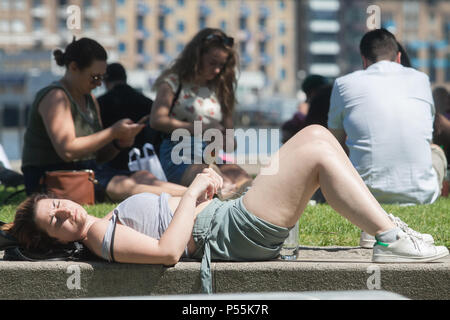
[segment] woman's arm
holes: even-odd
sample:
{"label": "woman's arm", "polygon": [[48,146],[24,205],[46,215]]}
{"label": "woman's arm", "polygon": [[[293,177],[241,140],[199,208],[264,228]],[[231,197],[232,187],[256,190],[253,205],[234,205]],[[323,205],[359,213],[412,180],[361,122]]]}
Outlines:
{"label": "woman's arm", "polygon": [[[200,200],[213,198],[212,197],[222,185],[223,181],[221,177],[215,173],[212,169],[205,169],[202,174],[198,174],[182,198],[167,229],[159,240],[149,237],[130,228],[119,224],[116,227],[113,252],[116,262],[131,263],[156,264],[173,265],[178,262],[192,234],[192,230],[194,225],[196,204]],[[102,219],[91,226],[88,232],[88,236],[86,242],[89,248],[94,251],[97,255],[101,255],[102,240],[107,228],[109,221]]]}
{"label": "woman's arm", "polygon": [[42,118],[48,134],[57,153],[64,161],[70,162],[89,154],[94,153],[116,139],[132,136],[135,136],[144,126],[135,124],[129,119],[124,119],[119,121],[110,127],[88,136],[82,137],[76,137],[74,122],[71,111],[70,103],[64,91],[59,89],[56,89],[49,92],[43,99],[39,105],[38,111]]}
{"label": "woman's arm", "polygon": [[154,102],[152,108],[150,118],[150,126],[156,130],[160,131],[171,134],[175,129],[187,129],[192,135],[194,132],[194,124],[189,122],[181,121],[169,116],[171,106],[175,97],[175,94],[167,83],[162,83],[158,88],[157,94]]}

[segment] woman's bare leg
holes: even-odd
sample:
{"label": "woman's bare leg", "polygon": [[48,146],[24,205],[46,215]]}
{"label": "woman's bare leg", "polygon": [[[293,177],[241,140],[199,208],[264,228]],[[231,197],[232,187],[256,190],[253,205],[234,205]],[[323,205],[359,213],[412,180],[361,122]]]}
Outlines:
{"label": "woman's bare leg", "polygon": [[255,178],[252,188],[246,193],[243,199],[246,208],[260,218],[280,226],[288,227],[293,226],[300,217],[313,193],[320,187],[328,203],[339,213],[361,229],[373,235],[383,232],[395,227],[376,200],[367,188],[340,145],[328,130],[322,126],[314,125],[302,130],[292,138],[270,159],[278,169],[273,175],[260,175]]}
{"label": "woman's bare leg", "polygon": [[111,199],[115,201],[121,201],[132,195],[146,192],[159,195],[164,192],[174,196],[182,196],[187,189],[186,187],[172,183],[159,180],[153,175],[151,173],[144,171],[139,171],[130,176],[114,176],[108,184],[106,192]]}

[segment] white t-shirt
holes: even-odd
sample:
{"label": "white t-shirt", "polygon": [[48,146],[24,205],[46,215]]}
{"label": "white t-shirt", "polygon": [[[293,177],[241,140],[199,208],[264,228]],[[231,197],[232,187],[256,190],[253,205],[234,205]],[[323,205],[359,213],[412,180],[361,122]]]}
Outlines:
{"label": "white t-shirt", "polygon": [[436,173],[432,166],[432,162],[430,145],[432,137],[435,110],[429,80],[427,75],[414,69],[404,67],[400,64],[389,61],[381,61],[369,66],[366,70],[358,71],[336,79],[332,92],[328,117],[328,128],[333,129],[344,129],[347,135],[346,143],[350,152],[350,159],[364,181],[378,201],[382,203],[400,203],[404,204],[433,203],[439,195],[439,187]]}

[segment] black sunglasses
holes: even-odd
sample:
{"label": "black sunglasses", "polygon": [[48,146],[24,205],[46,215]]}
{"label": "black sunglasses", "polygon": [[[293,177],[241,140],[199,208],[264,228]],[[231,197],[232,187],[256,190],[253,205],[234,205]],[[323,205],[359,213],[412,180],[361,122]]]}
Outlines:
{"label": "black sunglasses", "polygon": [[94,75],[91,75],[91,79],[96,82],[101,81],[103,81],[107,76],[106,74],[102,75],[103,74],[98,74]]}
{"label": "black sunglasses", "polygon": [[231,47],[234,45],[234,38],[226,36],[224,36],[216,34],[209,34],[205,39],[205,40],[210,41],[218,41],[222,43],[222,44],[226,46]]}

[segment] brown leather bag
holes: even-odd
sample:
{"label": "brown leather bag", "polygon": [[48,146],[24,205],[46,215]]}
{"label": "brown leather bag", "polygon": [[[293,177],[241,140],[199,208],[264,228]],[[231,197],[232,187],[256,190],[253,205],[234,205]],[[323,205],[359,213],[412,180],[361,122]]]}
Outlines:
{"label": "brown leather bag", "polygon": [[91,205],[95,204],[95,195],[94,184],[96,184],[95,175],[92,170],[60,170],[56,171],[47,171],[44,177],[41,178],[41,185],[44,192],[66,199],[68,199],[83,205]]}

